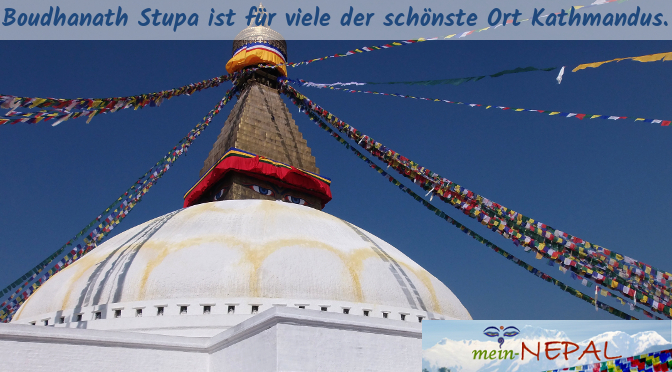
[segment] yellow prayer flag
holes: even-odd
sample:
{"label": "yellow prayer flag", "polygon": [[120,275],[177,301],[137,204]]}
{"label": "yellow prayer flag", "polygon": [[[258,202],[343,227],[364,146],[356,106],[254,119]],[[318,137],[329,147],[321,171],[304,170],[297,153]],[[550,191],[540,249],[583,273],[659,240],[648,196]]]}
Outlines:
{"label": "yellow prayer flag", "polygon": [[637,57],[631,57],[630,59],[641,62],[667,61],[672,61],[672,52],[666,52],[668,53],[663,53],[648,55]]}
{"label": "yellow prayer flag", "polygon": [[666,53],[662,53],[633,57],[619,58],[606,61],[590,63],[586,64],[582,64],[573,69],[572,72],[575,72],[589,67],[591,68],[595,68],[599,67],[604,64],[612,62],[616,62],[629,59],[641,62],[669,61],[672,61],[672,52],[668,52]]}
{"label": "yellow prayer flag", "polygon": [[536,259],[542,259],[543,257],[543,255],[542,254],[538,252],[536,256]]}
{"label": "yellow prayer flag", "polygon": [[553,112],[549,113],[549,115],[556,115],[560,113],[561,112]]}
{"label": "yellow prayer flag", "polygon": [[449,35],[445,37],[444,38],[444,39],[448,39],[453,37],[457,35],[455,34],[451,34],[453,35]]}
{"label": "yellow prayer flag", "polygon": [[86,123],[89,124],[94,116],[96,115],[97,111],[95,110],[93,111],[92,111],[90,115],[89,115],[87,120]]}
{"label": "yellow prayer flag", "polygon": [[620,61],[624,59],[625,58],[617,58],[619,59],[615,59],[606,61],[590,63],[586,64],[582,64],[573,69],[572,72],[574,72],[587,68],[595,68],[599,67],[604,64],[616,61]]}
{"label": "yellow prayer flag", "polygon": [[33,108],[45,102],[46,100],[47,99],[39,98],[37,99],[35,99],[31,104],[29,108]]}

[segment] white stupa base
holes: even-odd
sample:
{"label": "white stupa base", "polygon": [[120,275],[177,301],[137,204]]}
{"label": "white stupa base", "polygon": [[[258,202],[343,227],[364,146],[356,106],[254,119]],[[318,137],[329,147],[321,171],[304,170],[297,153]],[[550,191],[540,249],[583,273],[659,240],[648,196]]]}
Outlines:
{"label": "white stupa base", "polygon": [[294,371],[354,372],[361,371],[418,371],[421,367],[421,323],[285,307],[274,307],[253,316],[237,325],[212,337],[184,337],[123,331],[113,331],[13,324],[0,324],[0,349],[3,355],[2,370],[10,371],[29,370],[47,370],[51,372],[108,371],[200,371],[205,372],[228,371]]}
{"label": "white stupa base", "polygon": [[[368,317],[379,318],[387,317],[388,321],[401,320],[418,323],[422,319],[446,319],[446,317],[416,309],[403,308],[381,305],[328,300],[279,299],[259,298],[230,298],[226,299],[208,298],[202,299],[180,298],[160,301],[140,301],[89,306],[26,317],[10,322],[14,324],[34,324],[40,328],[46,324],[58,328],[66,328],[115,331],[125,331],[175,336],[200,337],[212,337],[254,316],[253,307],[260,313],[274,307],[297,307],[302,306],[307,310],[320,311],[323,307],[329,312],[343,313],[346,308],[351,317],[364,317],[365,311]],[[210,312],[204,315],[204,306],[209,306]],[[186,314],[181,314],[180,309],[186,306]],[[161,316],[157,315],[158,307],[162,308]],[[141,316],[136,313],[142,309]],[[233,311],[229,313],[231,306]]]}

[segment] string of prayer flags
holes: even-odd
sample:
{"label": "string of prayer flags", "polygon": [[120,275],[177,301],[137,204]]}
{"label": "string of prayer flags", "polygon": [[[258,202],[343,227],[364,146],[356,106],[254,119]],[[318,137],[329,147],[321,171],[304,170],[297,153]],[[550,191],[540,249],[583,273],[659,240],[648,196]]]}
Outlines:
{"label": "string of prayer flags", "polygon": [[370,82],[364,83],[370,85],[393,84],[416,85],[421,85],[428,86],[448,84],[456,86],[472,81],[479,81],[486,77],[495,78],[511,74],[526,73],[524,72],[543,71],[548,72],[556,70],[558,67],[538,68],[530,66],[523,68],[519,67],[514,69],[501,71],[494,74],[470,77],[446,79],[417,81],[397,82]]}
{"label": "string of prayer flags", "polygon": [[[310,110],[305,110],[304,113],[321,128],[331,135],[330,136],[350,150],[373,169],[402,191],[414,199],[422,204],[436,215],[460,230],[478,242],[485,245],[512,262],[525,269],[531,274],[547,282],[554,284],[562,290],[571,294],[591,304],[594,304],[614,315],[624,319],[633,320],[638,319],[628,314],[590,297],[526,263],[508,252],[497,246],[457,221],[441,210],[428,202],[423,198],[404,185],[373,162],[367,157],[353,147],[342,137],[323,122],[320,117]],[[300,109],[302,107],[295,102]]]}
{"label": "string of prayer flags", "polygon": [[[619,301],[622,305],[626,305],[626,301],[620,297],[620,293],[613,294],[605,289],[600,289],[600,287],[596,285],[595,294],[595,302],[598,298],[598,293],[605,297],[612,297]],[[576,281],[580,281],[582,285],[589,288],[592,287],[594,283],[572,271],[570,271],[570,277]],[[627,303],[631,310],[635,310],[638,312],[642,312],[648,317],[652,319],[655,317],[650,313],[635,304]],[[564,275],[572,268],[559,263],[559,269]],[[553,267],[555,262],[551,259],[548,259],[548,265]],[[544,258],[541,253],[537,252],[536,259],[540,259]],[[526,250],[528,253],[534,251],[526,246]],[[595,310],[598,311],[598,307],[596,302]],[[659,321],[662,318],[656,317]]]}
{"label": "string of prayer flags", "polygon": [[[124,219],[143,197],[171,167],[178,158],[187,152],[189,147],[198,136],[208,127],[212,120],[221,110],[237,93],[237,87],[234,85],[213,109],[184,137],[160,160],[144,174],[102,213],[92,221],[74,237],[50,256],[2,291],[0,298],[5,300],[0,305],[0,322],[8,323],[20,307],[37,289],[51,277],[66,267],[75,262],[92,250]],[[51,263],[79,238],[83,238],[84,246],[78,245],[47,270]],[[5,295],[18,286],[19,288],[8,297]]]}
{"label": "string of prayer flags", "polygon": [[[505,237],[510,238],[514,235],[507,235],[511,233],[512,229],[508,228],[504,229],[504,225],[500,224],[498,229],[493,229]],[[571,258],[573,259],[564,264],[569,265],[573,265],[568,267],[573,270],[584,269],[581,265],[576,266],[576,262],[574,262],[575,258]],[[491,223],[487,224],[489,228],[493,228],[492,221],[496,221],[494,218],[490,221],[490,217],[486,217],[485,220]],[[527,240],[530,238],[526,238],[524,244],[529,244],[531,240]],[[516,243],[518,237],[519,239],[521,235],[517,235],[515,240],[514,238],[514,243]],[[453,204],[457,208],[461,208],[459,205]],[[410,173],[407,169],[406,176]],[[483,220],[478,219],[484,224]],[[473,218],[475,215],[472,214],[471,217]],[[578,269],[572,268],[574,267],[578,267]],[[418,180],[414,180],[415,183]],[[494,226],[498,226],[495,223]],[[565,256],[569,256],[566,253]],[[548,251],[548,249],[545,250]],[[583,273],[583,271],[580,272]],[[593,280],[593,278],[590,279]],[[613,283],[616,284],[616,282]],[[361,140],[360,143],[361,145]],[[554,252],[556,251],[551,251]],[[567,260],[569,259],[564,259]],[[667,315],[667,310],[666,313]]]}
{"label": "string of prayer flags", "polygon": [[[152,93],[133,96],[104,98],[88,98],[66,99],[30,97],[21,97],[0,94],[0,109],[10,110],[0,117],[0,125],[7,124],[28,123],[33,124],[54,119],[53,127],[67,120],[82,117],[88,117],[87,124],[96,115],[113,112],[124,109],[132,108],[136,110],[146,107],[158,107],[166,100],[183,95],[189,96],[202,90],[216,87],[226,81],[232,81],[238,78],[241,72],[228,75],[224,75],[199,82],[168,90]],[[32,109],[37,108],[43,108],[47,110],[36,112],[21,113],[14,111],[20,107]]]}
{"label": "string of prayer flags", "polygon": [[[319,61],[323,61],[332,58],[346,57],[372,51],[389,49],[395,47],[414,44],[421,42],[438,40],[443,39],[461,38],[488,30],[493,30],[505,25],[504,23],[493,26],[453,34],[441,37],[422,38],[396,41],[376,46],[368,46],[348,51],[345,53],[339,53],[322,57],[305,60],[301,62],[287,63],[288,66],[295,67],[308,64]],[[576,6],[570,7],[569,11],[574,10],[585,9],[596,6],[608,4],[618,1],[623,2],[628,0],[607,0],[601,3],[595,3],[585,6]],[[549,13],[538,17],[541,18],[545,18],[552,14],[557,15],[561,13]],[[530,18],[521,20],[518,22],[525,22],[530,21]],[[514,20],[508,20],[505,24],[512,24]]]}
{"label": "string of prayer flags", "polygon": [[618,58],[606,61],[582,64],[573,69],[572,72],[576,72],[588,68],[597,68],[605,64],[613,62],[619,62],[625,60],[632,60],[640,62],[645,62],[668,61],[672,61],[672,52],[668,52],[666,53],[661,53],[634,57]]}
{"label": "string of prayer flags", "polygon": [[[613,293],[608,291],[613,289],[609,287],[601,288],[596,285],[595,298],[597,299],[599,294],[605,297],[609,297],[614,298],[619,301],[621,305],[625,306],[627,305],[630,309],[638,312],[642,312],[648,317],[653,319],[654,315],[650,313],[646,310],[638,306],[636,300],[632,303],[625,300],[619,296],[624,296],[620,293]],[[572,273],[572,277],[576,280],[580,280],[584,286],[590,287],[594,283],[590,282],[587,282],[587,279]],[[656,319],[661,320],[659,317],[655,317]]]}
{"label": "string of prayer flags", "polygon": [[361,147],[425,190],[472,218],[516,244],[531,248],[563,265],[567,269],[585,277],[594,282],[620,291],[627,287],[638,291],[637,297],[640,303],[650,306],[652,310],[663,313],[667,317],[672,316],[669,286],[672,275],[579,238],[575,237],[518,213],[473,192],[406,158],[347,124],[291,87],[286,81],[281,81],[281,90],[303,111],[313,112],[355,141]]}
{"label": "string of prayer flags", "polygon": [[[327,126],[314,114],[309,110],[302,110],[308,115],[311,120],[315,121],[317,125],[331,134],[336,139],[348,148],[350,148],[347,142],[334,132]],[[583,286],[590,287],[594,284],[588,281],[588,279],[575,274],[574,272],[570,272],[572,279],[580,281]],[[388,175],[385,171],[367,159],[365,161],[373,168],[383,175],[387,177]],[[563,266],[563,262],[559,262],[560,270],[565,274],[568,270],[572,270],[572,266]],[[617,299],[622,301],[621,299],[602,289],[602,295],[606,297],[616,297]],[[648,317],[653,318],[652,314],[638,307],[637,306],[636,311],[643,311]],[[409,190],[405,190],[413,195],[416,200],[420,201],[419,197],[414,196],[417,195]],[[609,307],[600,303],[600,307],[607,310]],[[537,260],[543,257],[537,250]],[[358,154],[362,159],[362,155],[354,149],[351,150]],[[525,250],[529,252],[534,250],[526,247]],[[549,259],[550,266],[553,266],[553,261]],[[392,181],[393,177],[388,176]],[[615,312],[611,311],[609,312],[613,313]],[[301,108],[298,104],[297,106]]]}
{"label": "string of prayer flags", "polygon": [[[596,289],[595,293],[596,297],[600,294],[605,297],[610,297],[614,298],[618,301],[623,305],[627,302],[622,298],[620,293],[614,293],[608,291],[613,289],[608,287],[602,288],[596,284]],[[592,282],[588,282],[586,278],[584,278],[572,272],[571,277],[576,280],[580,280],[584,286],[590,287],[594,284]],[[639,307],[631,307],[631,310],[636,310],[637,312],[646,311]]]}
{"label": "string of prayer flags", "polygon": [[653,352],[646,354],[630,356],[631,357],[620,357],[616,359],[607,360],[589,364],[545,371],[543,372],[578,371],[603,372],[666,372],[672,369],[672,349]]}
{"label": "string of prayer flags", "polygon": [[[340,88],[332,85],[309,82],[302,80],[291,80],[287,79],[286,81],[303,86],[318,88],[323,88],[343,91],[347,93],[361,93],[388,96],[402,98],[444,103],[489,109],[494,108],[505,111],[516,112],[532,112],[544,114],[551,116],[555,116],[569,118],[576,118],[582,120],[585,118],[592,119],[615,120],[622,120],[633,119],[625,116],[607,115],[590,114],[566,112],[547,110],[530,109],[472,103],[467,103],[442,99],[418,97],[396,93],[387,93],[372,91],[355,90],[347,88]],[[643,118],[634,118],[635,122],[640,122],[656,124],[663,126],[671,126],[672,120],[649,119]]]}
{"label": "string of prayer flags", "polygon": [[457,86],[467,82],[475,82],[483,79],[487,77],[495,78],[507,75],[535,71],[552,71],[557,69],[557,67],[543,68],[538,68],[529,66],[531,67],[520,68],[501,71],[494,74],[460,78],[428,80],[412,81],[375,82],[355,82],[343,83],[339,82],[330,84],[326,84],[310,82],[301,79],[297,80],[288,79],[293,83],[306,86],[322,88],[327,87],[344,86],[355,85],[359,86],[366,85],[392,85],[396,84],[411,85],[418,85],[429,86],[450,84],[451,85]]}

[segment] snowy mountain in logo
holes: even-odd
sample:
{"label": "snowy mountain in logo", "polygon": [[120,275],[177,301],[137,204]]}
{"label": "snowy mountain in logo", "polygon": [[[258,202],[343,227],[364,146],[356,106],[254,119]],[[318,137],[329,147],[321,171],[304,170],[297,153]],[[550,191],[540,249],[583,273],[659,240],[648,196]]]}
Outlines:
{"label": "snowy mountain in logo", "polygon": [[[432,372],[438,372],[438,368],[445,367],[454,372],[523,372],[532,371],[536,372],[598,362],[592,354],[587,354],[579,362],[579,357],[590,341],[594,343],[603,362],[604,343],[608,342],[607,356],[612,357],[620,356],[625,357],[663,350],[670,348],[670,342],[666,340],[655,331],[642,332],[631,335],[620,331],[606,332],[582,341],[570,340],[564,332],[529,326],[521,328],[521,334],[512,339],[507,339],[503,345],[501,350],[511,350],[515,353],[521,353],[523,341],[528,349],[536,353],[539,347],[540,353],[539,360],[533,355],[526,351],[523,361],[520,355],[512,359],[496,359],[492,360],[474,359],[473,350],[500,350],[498,342],[487,340],[464,340],[458,341],[445,338],[435,345],[423,351],[423,357],[422,368]],[[553,341],[570,341],[579,345],[580,350],[569,355],[566,361],[561,353],[555,360],[548,360],[544,354],[545,343]],[[553,344],[555,348],[563,348],[562,344]],[[558,354],[557,350],[549,354],[552,356]]]}

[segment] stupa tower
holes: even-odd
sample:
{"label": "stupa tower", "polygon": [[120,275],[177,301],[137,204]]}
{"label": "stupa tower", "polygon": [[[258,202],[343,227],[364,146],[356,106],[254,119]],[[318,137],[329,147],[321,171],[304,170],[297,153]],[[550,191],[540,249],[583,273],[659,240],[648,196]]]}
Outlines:
{"label": "stupa tower", "polygon": [[[255,19],[237,35],[233,43],[232,57],[226,66],[228,73],[249,70],[250,74],[243,77],[237,82],[240,95],[200,172],[201,177],[207,175],[233,149],[278,162],[297,169],[306,178],[320,174],[310,149],[281,98],[277,88],[277,77],[286,76],[287,46],[283,36],[266,26],[266,11],[260,3],[257,13],[260,25],[256,25]],[[320,210],[331,197],[328,190],[329,180],[323,177],[312,177],[319,181],[317,188],[302,182],[297,183],[268,174],[261,174],[255,170],[218,166],[224,174],[209,178],[208,185],[201,185],[201,192],[197,198],[192,194],[185,206],[218,200],[232,200],[251,199],[282,200],[310,206]],[[259,65],[275,66],[275,68],[258,68]]]}

